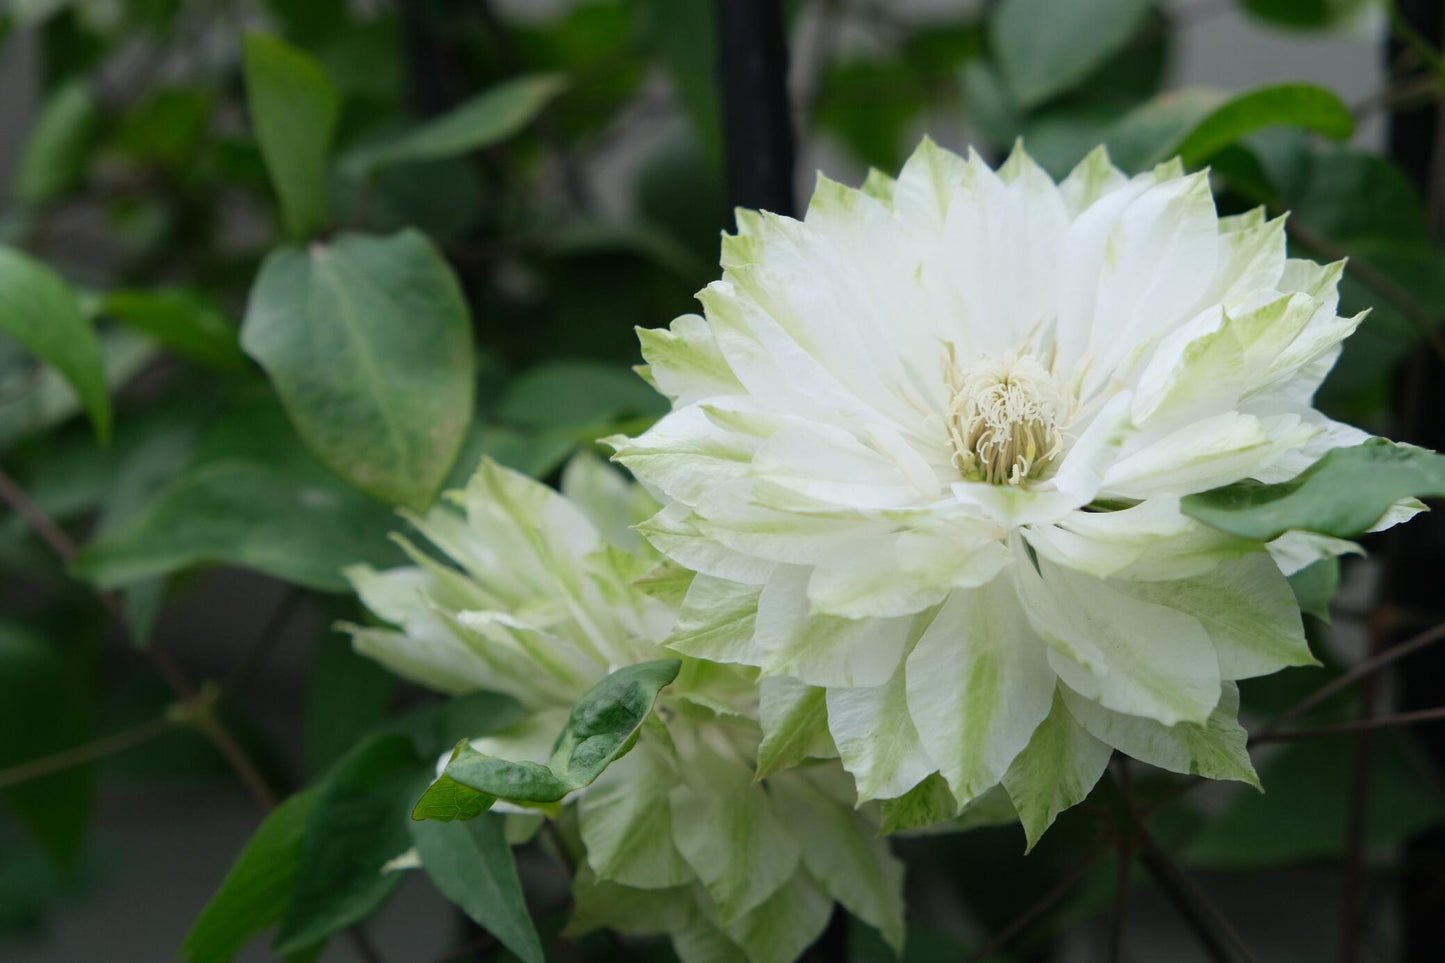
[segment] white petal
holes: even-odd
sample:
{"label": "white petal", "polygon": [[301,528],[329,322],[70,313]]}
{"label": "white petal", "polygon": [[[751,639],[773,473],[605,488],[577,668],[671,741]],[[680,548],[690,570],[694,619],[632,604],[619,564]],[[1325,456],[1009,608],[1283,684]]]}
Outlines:
{"label": "white petal", "polygon": [[1220,687],[1219,664],[1208,635],[1196,619],[1175,610],[1128,597],[1105,581],[1084,576],[1039,557],[1037,571],[1025,560],[1013,567],[1022,603],[1036,630],[1050,643],[1049,662],[1072,689],[1116,711],[1149,717],[1169,725],[1182,720],[1203,722],[1218,702]]}
{"label": "white petal", "polygon": [[857,620],[811,613],[806,591],[809,569],[797,566],[780,566],[764,587],[757,605],[756,642],[763,655],[763,670],[769,674],[792,676],[811,685],[872,687],[886,683],[898,667],[915,621],[914,616]]}
{"label": "white petal", "polygon": [[690,585],[672,634],[665,643],[667,647],[684,654],[715,662],[760,665],[766,655],[755,639],[755,625],[761,588],[699,574]]}
{"label": "white petal", "polygon": [[657,388],[672,401],[675,407],[685,407],[696,402],[721,396],[741,394],[743,389],[729,367],[704,319],[697,314],[678,316],[667,329],[638,328],[637,332],[650,376]]}
{"label": "white petal", "polygon": [[908,657],[906,674],[909,710],[928,755],[936,762],[961,806],[996,784],[1049,711],[1056,678],[1046,659],[1046,646],[1030,626],[1009,580],[1001,579],[979,589],[954,591]]}
{"label": "white petal", "polygon": [[868,539],[839,545],[837,551],[814,566],[806,594],[817,612],[853,618],[898,616],[916,613],[937,604],[954,588],[981,585],[991,580],[1013,557],[1004,544],[996,538],[979,536],[964,525],[941,525],[932,531],[904,531],[883,539]]}

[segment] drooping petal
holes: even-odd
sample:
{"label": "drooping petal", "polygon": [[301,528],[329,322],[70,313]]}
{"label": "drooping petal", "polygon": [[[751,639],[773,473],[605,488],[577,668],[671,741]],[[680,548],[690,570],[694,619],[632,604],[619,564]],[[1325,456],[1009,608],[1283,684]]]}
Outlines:
{"label": "drooping petal", "polygon": [[860,800],[897,797],[905,793],[937,768],[924,750],[909,712],[905,675],[901,671],[885,684],[870,688],[828,688],[826,700],[829,728],[846,769],[854,776]]}
{"label": "drooping petal", "polygon": [[810,758],[836,758],[837,752],[828,729],[825,690],[785,676],[759,679],[758,719],[763,735],[758,750],[756,778],[760,779]]}
{"label": "drooping petal", "polygon": [[681,886],[694,879],[694,873],[673,842],[670,791],[672,781],[650,747],[640,745],[613,763],[598,781],[578,799],[578,826],[586,851],[586,860],[599,879],[650,890]]}
{"label": "drooping petal", "polygon": [[1218,706],[1203,724],[1187,723],[1165,726],[1153,720],[1113,712],[1062,687],[1063,700],[1076,721],[1098,740],[1148,764],[1179,773],[1244,782],[1258,789],[1260,785],[1247,751],[1247,734],[1237,721],[1239,699],[1237,687],[1230,681],[1223,686]]}
{"label": "drooping petal", "polygon": [[1060,694],[1055,693],[1049,714],[1034,732],[1027,746],[1015,759],[1002,780],[1025,831],[1028,849],[1032,849],[1060,812],[1082,801],[1097,782],[1107,765],[1112,751],[1108,745],[1091,735],[1073,719]]}
{"label": "drooping petal", "polygon": [[1166,582],[1135,582],[1117,586],[1121,592],[1143,601],[1176,609],[1195,618],[1206,630],[1217,654],[1220,676],[1228,681],[1266,675],[1291,666],[1318,665],[1307,644],[1297,601],[1286,578],[1267,552],[1256,552],[1246,557],[1223,563],[1206,573],[1190,578]]}
{"label": "drooping petal", "polygon": [[903,864],[891,854],[887,841],[878,837],[876,826],[857,811],[830,798],[813,786],[806,773],[798,772],[768,782],[777,802],[778,812],[801,845],[803,864],[825,892],[856,916],[880,931],[895,953],[901,953],[904,934]]}
{"label": "drooping petal", "polygon": [[721,925],[727,926],[765,902],[791,879],[800,864],[800,850],[797,841],[777,817],[770,799],[753,785],[749,768],[725,759],[706,746],[700,746],[687,754],[689,764],[685,771],[689,781],[673,788],[670,792],[672,839],[716,905]]}
{"label": "drooping petal", "polygon": [[1056,676],[1047,661],[1045,644],[1033,631],[1007,578],[977,589],[954,591],[908,657],[906,674],[909,711],[927,753],[948,782],[961,807],[997,783],[1050,709]]}

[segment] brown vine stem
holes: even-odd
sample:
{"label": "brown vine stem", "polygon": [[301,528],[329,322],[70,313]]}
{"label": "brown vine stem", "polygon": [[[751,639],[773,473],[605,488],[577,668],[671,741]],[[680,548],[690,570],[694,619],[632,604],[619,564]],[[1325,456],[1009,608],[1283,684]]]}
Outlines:
{"label": "brown vine stem", "polygon": [[1445,706],[1362,719],[1345,723],[1277,732],[1266,732],[1250,738],[1250,745],[1262,743],[1324,737],[1342,734],[1367,732],[1382,729],[1401,727],[1426,722],[1445,720]]}
{"label": "brown vine stem", "polygon": [[[1111,916],[1106,960],[1110,963],[1120,963],[1123,957],[1124,937],[1126,926],[1130,881],[1134,860],[1135,839],[1132,831],[1121,834],[1118,846],[1118,870],[1114,904]],[[1134,806],[1128,756],[1116,755],[1114,761],[1117,783],[1125,806],[1130,813],[1134,813]]]}
{"label": "brown vine stem", "polygon": [[[253,761],[215,714],[213,694],[200,692],[166,651],[155,645],[143,647],[131,644],[132,649],[142,652],[185,705],[187,719],[209,738],[245,785],[258,804],[268,811],[276,807],[279,799]],[[0,497],[67,565],[79,554],[78,546],[4,469],[0,467]],[[129,641],[130,631],[123,605],[114,592],[98,592],[99,599]]]}
{"label": "brown vine stem", "polygon": [[1078,882],[1109,850],[1109,845],[1098,847],[1060,880],[1055,886],[1032,904],[981,948],[966,959],[965,963],[980,963],[1009,942],[1033,922],[1066,897]]}
{"label": "brown vine stem", "polygon": [[[221,692],[220,687],[212,683],[198,689],[167,651],[155,644],[143,647],[134,645],[123,605],[115,592],[98,592],[98,597],[129,642],[129,648],[143,653],[183,703],[184,710],[174,716],[175,724],[191,724],[209,738],[245,786],[257,804],[269,814],[281,801],[260,770],[216,713],[215,708]],[[0,497],[66,564],[74,559],[79,550],[76,544],[4,469],[0,466]],[[383,963],[382,959],[358,923],[348,929],[347,934],[359,956],[367,963]],[[129,743],[124,748],[140,743],[132,729],[107,738]],[[76,755],[94,751],[98,743],[71,751]],[[84,756],[67,764],[80,764],[91,760]],[[58,757],[49,757],[53,766]]]}
{"label": "brown vine stem", "polygon": [[0,770],[0,790],[115,755],[176,730],[187,722],[183,718],[164,716],[79,746]]}
{"label": "brown vine stem", "polygon": [[1402,642],[1370,656],[1341,675],[1327,683],[1285,711],[1265,730],[1255,736],[1256,740],[1270,738],[1273,731],[1316,706],[1343,689],[1402,658],[1445,639],[1445,623],[1441,623]]}

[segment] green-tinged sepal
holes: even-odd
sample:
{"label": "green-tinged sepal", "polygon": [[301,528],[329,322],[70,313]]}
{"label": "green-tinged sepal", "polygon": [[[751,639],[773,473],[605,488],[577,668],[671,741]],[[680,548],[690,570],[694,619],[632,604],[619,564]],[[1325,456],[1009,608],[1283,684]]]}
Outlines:
{"label": "green-tinged sepal", "polygon": [[1026,748],[1019,754],[1003,777],[1003,784],[1017,811],[1027,839],[1026,852],[1033,848],[1060,812],[1084,800],[1102,775],[1112,753],[1111,748],[1080,726],[1069,712],[1062,694],[1056,691],[1050,713],[1035,731]]}

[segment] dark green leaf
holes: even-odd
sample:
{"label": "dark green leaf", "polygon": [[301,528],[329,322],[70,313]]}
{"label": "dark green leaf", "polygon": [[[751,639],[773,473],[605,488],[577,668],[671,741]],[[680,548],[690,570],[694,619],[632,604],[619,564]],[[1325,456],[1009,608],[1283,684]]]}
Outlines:
{"label": "dark green leaf", "polygon": [[365,740],[343,758],[318,789],[318,798],[304,839],[301,868],[275,942],[277,953],[299,951],[369,916],[390,896],[400,881],[399,873],[382,873],[384,864],[406,851],[411,845],[407,815],[412,802],[425,785],[431,768],[417,757],[410,738],[400,733],[382,733]]}
{"label": "dark green leaf", "polygon": [[531,368],[510,383],[499,405],[498,414],[505,421],[521,426],[537,428],[571,428],[605,423],[626,416],[660,414],[666,410],[666,400],[626,367],[579,360],[550,362]]}
{"label": "dark green leaf", "polygon": [[1297,29],[1314,29],[1323,30],[1338,27],[1359,14],[1367,4],[1367,0],[1242,0],[1241,6],[1251,15],[1273,25]]}
{"label": "dark green leaf", "polygon": [[558,468],[579,443],[570,433],[557,430],[528,434],[500,426],[474,421],[443,489],[463,488],[483,459],[490,458],[502,465],[536,478],[545,478]]}
{"label": "dark green leaf", "polygon": [[149,506],[134,519],[92,541],[75,560],[73,572],[105,588],[119,587],[200,564],[223,564],[255,569],[322,592],[349,592],[350,586],[340,574],[341,567],[365,560],[382,567],[395,563],[401,556],[385,537],[397,524],[392,511],[340,483],[307,455],[278,412],[265,416],[239,418],[213,429],[193,466],[163,490]]}
{"label": "dark green leaf", "polygon": [[246,370],[246,361],[238,345],[238,327],[202,294],[181,289],[157,289],[148,291],[118,291],[107,295],[102,303],[102,312],[153,338],[160,343],[195,362],[219,371],[234,373]]}
{"label": "dark green leaf", "polygon": [[248,841],[217,890],[194,923],[180,951],[181,958],[196,963],[227,963],[255,936],[279,922],[290,899],[301,868],[307,829],[319,795],[315,786],[287,799],[267,817]]}
{"label": "dark green leaf", "polygon": [[365,176],[391,165],[439,160],[458,156],[498,144],[513,136],[530,123],[566,85],[561,77],[549,74],[536,74],[512,78],[480,94],[439,117],[397,135],[359,149],[346,159],[347,166]]}
{"label": "dark green leaf", "polygon": [[[0,770],[69,749],[86,741],[91,736],[94,665],[90,648],[83,646],[62,647],[10,622],[0,622]],[[83,847],[94,795],[94,768],[80,765],[0,790],[0,800],[12,811],[64,873],[74,872]]]}
{"label": "dark green leaf", "polygon": [[528,913],[511,850],[505,836],[503,818],[493,815],[484,815],[465,823],[415,822],[411,823],[411,834],[424,870],[440,891],[457,905],[475,922],[526,963],[541,963],[543,956],[540,940]]}
{"label": "dark green leaf", "polygon": [[357,654],[346,637],[329,631],[313,651],[307,708],[307,756],[312,772],[321,773],[350,749],[360,735],[372,729],[385,718],[396,688],[396,678],[376,663]]}
{"label": "dark green leaf", "polygon": [[242,331],[242,347],[267,370],[297,431],[323,463],[361,490],[390,503],[423,511],[431,502],[455,459],[472,413],[476,375],[469,312],[458,283],[444,259],[422,234],[407,230],[383,239],[348,234],[330,244],[278,250],[268,257],[253,289]]}
{"label": "dark green leaf", "polygon": [[1349,109],[1332,92],[1310,84],[1281,84],[1261,88],[1235,96],[1217,108],[1195,126],[1179,145],[1177,151],[1187,167],[1197,167],[1207,162],[1213,155],[1251,133],[1267,127],[1286,125],[1314,131],[1338,140],[1346,139],[1354,133],[1354,119]]}
{"label": "dark green leaf", "polygon": [[466,790],[471,790],[474,797],[494,797],[522,803],[547,804],[558,802],[568,793],[591,784],[611,762],[629,750],[638,730],[651,712],[659,691],[675,679],[681,666],[680,660],[660,660],[619,668],[592,687],[574,707],[546,765],[497,759],[477,752],[465,740],[456,747],[444,773],[417,802],[412,819],[464,819],[491,806],[492,799],[467,798]]}
{"label": "dark green leaf", "polygon": [[1268,485],[1248,480],[1186,497],[1180,501],[1183,512],[1215,528],[1240,537],[1268,541],[1292,530],[1309,531],[1344,539],[1357,538],[1377,523],[1394,503],[1404,498],[1445,496],[1445,455],[1373,438],[1360,446],[1332,450],[1293,480]]}
{"label": "dark green leaf", "polygon": [[1063,5],[1052,0],[1002,0],[995,9],[990,24],[990,39],[1006,80],[1020,105],[1031,108],[1082,80],[1124,46],[1143,23],[1151,10],[1150,0],[1073,0]]}
{"label": "dark green leaf", "polygon": [[1225,97],[1212,89],[1182,88],[1160,94],[1126,114],[1106,134],[1106,144],[1112,161],[1126,171],[1135,172],[1144,170],[1170,157],[1177,146],[1195,126],[1215,109]]}
{"label": "dark green leaf", "polygon": [[63,85],[47,96],[28,138],[19,161],[14,190],[16,198],[24,203],[39,204],[54,200],[72,190],[84,175],[90,149],[100,122],[100,111],[86,82],[76,80]]}
{"label": "dark green leaf", "polygon": [[[1185,853],[1195,865],[1234,869],[1250,869],[1342,855],[1348,834],[1352,753],[1348,736],[1295,742],[1264,762],[1259,771],[1265,793],[1237,793],[1222,811],[1212,815]],[[1445,800],[1395,738],[1378,740],[1371,769],[1365,840],[1372,848],[1397,842],[1445,818]]]}
{"label": "dark green leaf", "polygon": [[66,283],[50,268],[10,248],[0,247],[0,331],[13,338],[60,373],[79,396],[99,438],[104,442],[109,438],[112,414],[100,344]]}
{"label": "dark green leaf", "polygon": [[287,232],[294,238],[307,238],[323,228],[328,214],[328,167],[330,151],[339,111],[338,95],[322,69],[312,58],[275,37],[253,33],[244,39],[244,62],[247,94],[251,117],[270,177],[279,199]]}

